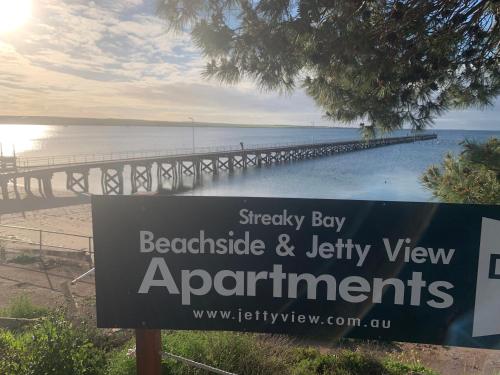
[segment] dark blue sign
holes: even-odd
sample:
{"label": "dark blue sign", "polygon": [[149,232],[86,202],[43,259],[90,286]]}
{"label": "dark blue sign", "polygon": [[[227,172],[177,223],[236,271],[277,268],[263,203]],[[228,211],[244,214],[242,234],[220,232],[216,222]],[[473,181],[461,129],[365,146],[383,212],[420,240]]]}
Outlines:
{"label": "dark blue sign", "polygon": [[347,337],[478,347],[500,348],[500,206],[368,201],[263,198],[167,196],[93,196],[92,201],[96,272],[97,320],[99,327],[254,331],[311,335],[323,339]]}

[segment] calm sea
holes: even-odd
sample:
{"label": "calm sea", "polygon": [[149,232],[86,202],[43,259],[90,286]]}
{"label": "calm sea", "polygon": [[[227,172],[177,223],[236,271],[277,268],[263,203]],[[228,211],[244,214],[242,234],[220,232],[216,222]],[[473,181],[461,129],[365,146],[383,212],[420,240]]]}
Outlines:
{"label": "calm sea", "polygon": [[[465,139],[485,140],[493,136],[500,137],[500,131],[477,131],[437,130],[438,140],[405,144],[262,168],[250,168],[232,175],[222,174],[215,180],[207,176],[202,186],[189,191],[184,194],[210,195],[338,198],[425,201],[433,200],[431,194],[419,184],[419,177],[428,166],[439,163],[447,152],[459,153],[461,149],[459,143]],[[246,147],[264,144],[280,144],[292,142],[313,142],[343,140],[360,138],[357,129],[319,128],[272,128],[254,127],[250,128],[228,127],[132,127],[16,125],[0,125],[0,141],[3,145],[4,154],[10,153],[13,145],[19,157],[33,157],[81,154],[93,154],[128,151],[152,151],[186,149],[220,146],[238,146],[242,141]],[[54,189],[65,189],[65,176],[56,176]],[[91,177],[92,191],[98,192],[99,176],[95,172]],[[408,133],[402,130],[398,135]]]}

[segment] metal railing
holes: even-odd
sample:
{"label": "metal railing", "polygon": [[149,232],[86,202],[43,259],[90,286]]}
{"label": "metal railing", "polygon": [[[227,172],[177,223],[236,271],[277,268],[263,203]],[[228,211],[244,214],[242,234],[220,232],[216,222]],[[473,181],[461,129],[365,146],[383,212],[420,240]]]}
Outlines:
{"label": "metal railing", "polygon": [[193,367],[207,371],[211,373],[223,375],[237,375],[237,374],[230,372],[201,363],[172,353],[166,352],[162,352],[162,357],[166,359],[173,359],[179,362],[181,362],[189,366]]}
{"label": "metal railing", "polygon": [[[179,148],[171,150],[149,150],[127,151],[104,153],[65,155],[34,157],[25,158],[21,157],[17,159],[17,168],[23,168],[43,167],[52,166],[77,164],[123,160],[130,160],[142,158],[183,155],[188,154],[193,154],[192,148]],[[240,149],[240,146],[230,145],[231,146],[207,147],[196,147],[194,153],[202,153],[224,151],[232,151]]]}
{"label": "metal railing", "polygon": [[[189,147],[166,150],[143,150],[103,153],[83,154],[31,157],[17,157],[17,168],[29,168],[46,167],[62,165],[82,164],[96,162],[101,162],[124,161],[145,158],[165,157],[198,154],[203,154],[221,152],[230,152],[243,150],[241,144],[236,145],[216,146]],[[328,140],[322,139],[321,142],[315,141],[310,143],[298,142],[258,144],[243,144],[244,150],[267,149],[289,147],[303,145],[317,145],[335,143],[349,143],[362,141],[360,139],[356,140],[346,140],[332,139]],[[411,138],[417,140],[423,137],[435,135],[433,134],[421,134],[423,135],[386,138],[386,140],[394,139]]]}
{"label": "metal railing", "polygon": [[[180,148],[169,150],[146,150],[100,153],[86,154],[64,155],[33,157],[17,157],[17,168],[27,168],[44,167],[62,165],[81,164],[85,163],[115,161],[122,160],[124,161],[145,158],[164,157],[197,154],[205,154],[209,153],[237,151],[242,150],[241,145],[228,145],[224,146],[207,146],[192,148]],[[274,148],[293,146],[304,144],[303,142],[288,142],[290,143],[270,144],[248,144],[244,145],[245,149]]]}
{"label": "metal railing", "polygon": [[[81,254],[86,256],[89,262],[93,262],[93,236],[75,234],[57,231],[53,231],[13,225],[0,224],[0,242],[16,244],[22,244],[34,246],[41,253],[50,253],[50,255],[64,254],[73,253],[77,255]],[[68,237],[82,239],[86,242],[86,247],[76,248],[68,246],[63,246],[49,243],[50,241],[47,237],[47,235],[63,236]],[[20,231],[26,231],[35,233],[35,239],[23,239],[18,237],[19,232]],[[18,233],[14,234],[9,229],[16,230]],[[7,231],[1,230],[6,227]]]}

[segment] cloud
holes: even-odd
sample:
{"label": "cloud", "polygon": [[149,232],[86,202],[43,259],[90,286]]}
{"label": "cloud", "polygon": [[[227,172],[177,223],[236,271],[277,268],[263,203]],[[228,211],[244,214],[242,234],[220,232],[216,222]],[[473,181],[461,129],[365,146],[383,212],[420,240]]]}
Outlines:
{"label": "cloud", "polygon": [[[309,123],[316,117],[316,121],[320,121],[320,114],[311,102],[304,106],[310,99],[299,93],[287,98],[276,98],[272,95],[245,88],[222,86],[218,84],[204,81],[199,78],[200,68],[199,63],[189,62],[186,75],[173,64],[150,64],[146,62],[128,62],[122,64],[128,78],[115,80],[110,78],[103,80],[92,77],[86,77],[82,72],[87,71],[95,62],[79,61],[73,62],[64,54],[58,51],[49,51],[43,60],[53,60],[53,64],[66,65],[67,70],[43,64],[33,64],[31,58],[17,51],[10,45],[1,45],[4,59],[0,60],[0,84],[4,89],[0,91],[0,103],[4,103],[4,114],[40,115],[45,114],[64,116],[113,117],[125,117],[185,121],[189,117],[195,117],[197,121],[252,123],[257,124],[294,124]],[[142,78],[135,79],[133,72],[142,72]],[[158,79],[157,76],[173,77],[171,80]],[[80,70],[77,75],[72,70]]]}
{"label": "cloud", "polygon": [[86,2],[80,1],[40,0],[32,25],[22,32],[4,39],[0,45],[2,56],[0,63],[0,99],[3,114],[84,116],[101,117],[129,117],[183,121],[194,115],[198,121],[259,123],[297,123],[295,116],[316,116],[319,122],[321,115],[310,101],[294,100],[261,93],[248,81],[236,87],[222,87],[218,83],[202,81],[201,74],[205,63],[190,41],[189,34],[167,34],[163,22],[152,14],[144,11],[143,2],[138,0]]}

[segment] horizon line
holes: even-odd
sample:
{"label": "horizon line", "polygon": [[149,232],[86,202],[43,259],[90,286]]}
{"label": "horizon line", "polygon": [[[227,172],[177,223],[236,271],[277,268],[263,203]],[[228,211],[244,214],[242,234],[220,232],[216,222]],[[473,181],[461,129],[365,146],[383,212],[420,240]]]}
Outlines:
{"label": "horizon line", "polygon": [[[360,126],[344,125],[308,125],[286,124],[264,124],[266,123],[257,124],[221,122],[197,121],[152,120],[148,119],[108,117],[104,118],[96,117],[51,116],[45,115],[30,115],[26,116],[14,115],[0,115],[0,125],[38,125],[61,126],[144,126],[166,127],[185,126],[216,127],[269,127],[279,128],[342,129],[360,129]],[[431,131],[438,130],[457,130],[499,132],[500,130],[485,129],[455,128],[449,128],[441,129],[431,126],[423,130]],[[107,122],[106,124],[92,124],[96,121]],[[413,129],[404,127],[397,130],[411,130]],[[121,124],[117,122],[129,122],[129,124]],[[32,123],[33,119],[41,123]],[[137,124],[130,124],[134,122]]]}

